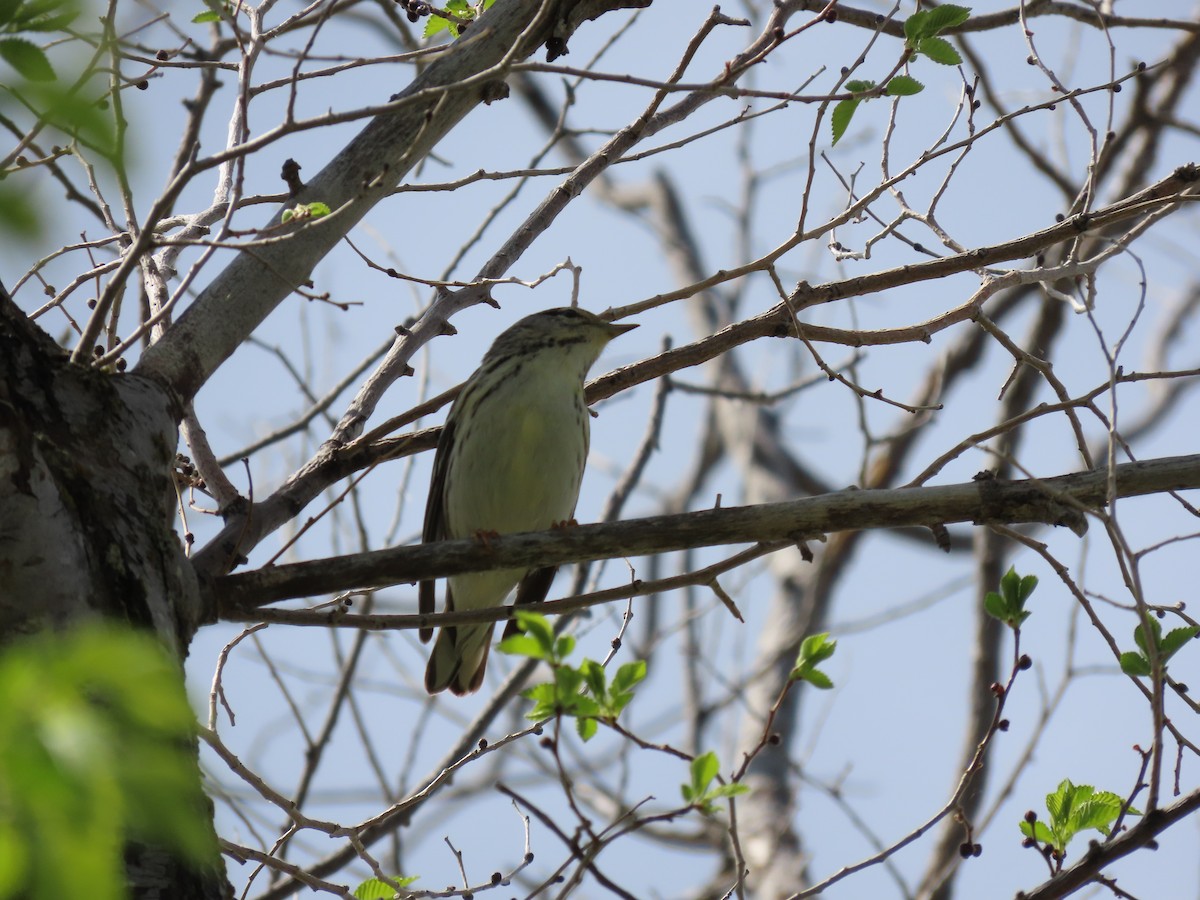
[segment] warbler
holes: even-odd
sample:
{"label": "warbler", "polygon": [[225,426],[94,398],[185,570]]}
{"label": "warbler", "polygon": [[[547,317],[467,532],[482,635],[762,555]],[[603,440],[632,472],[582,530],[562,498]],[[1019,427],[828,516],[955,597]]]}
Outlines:
{"label": "warbler", "polygon": [[[637,325],[610,323],[580,308],[555,308],[526,316],[499,335],[452,405],[437,446],[423,528],[423,542],[543,530],[572,520],[588,453],[591,428],[583,392],[585,376],[609,341]],[[448,688],[457,696],[477,691],[482,682],[494,628],[493,624],[442,627],[426,669],[425,686],[430,695]],[[513,569],[456,575],[448,578],[446,610],[470,610],[501,606],[515,585],[518,605],[543,601],[557,567],[527,570]],[[435,580],[419,583],[419,609],[423,615],[435,611]],[[433,629],[421,629],[421,641],[428,642]]]}

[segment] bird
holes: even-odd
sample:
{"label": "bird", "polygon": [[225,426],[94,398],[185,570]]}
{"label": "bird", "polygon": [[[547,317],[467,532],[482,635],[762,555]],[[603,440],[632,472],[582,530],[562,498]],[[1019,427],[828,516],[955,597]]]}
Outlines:
{"label": "bird", "polygon": [[[584,394],[584,378],[610,340],[638,326],[613,323],[579,307],[561,307],[530,314],[500,333],[464,386],[449,411],[436,449],[421,541],[426,542],[543,530],[572,522],[589,449],[590,425]],[[459,696],[475,692],[482,683],[495,625],[442,626],[430,655],[425,676],[425,689],[432,695],[447,689]],[[549,591],[557,567],[510,569],[452,575],[447,580],[445,610],[473,610],[501,606],[515,586],[517,605],[541,602]],[[419,611],[423,616],[435,611],[436,581],[427,579],[419,584]],[[429,642],[433,628],[420,629],[421,642]]]}

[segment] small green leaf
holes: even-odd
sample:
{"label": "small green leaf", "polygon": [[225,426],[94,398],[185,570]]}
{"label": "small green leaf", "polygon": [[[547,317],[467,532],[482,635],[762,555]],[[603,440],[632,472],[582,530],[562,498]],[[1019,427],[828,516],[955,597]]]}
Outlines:
{"label": "small green leaf", "polygon": [[566,634],[557,638],[554,643],[554,659],[558,661],[564,660],[572,654],[576,645],[576,640],[573,635]]}
{"label": "small green leaf", "polygon": [[1025,602],[1036,588],[1038,581],[1036,576],[1027,576],[1023,578],[1017,574],[1014,567],[1010,568],[1001,579],[999,593],[989,592],[985,595],[985,611],[989,614],[1015,629],[1019,628],[1032,612],[1024,609]]}
{"label": "small green leaf", "polygon": [[194,16],[190,21],[194,24],[201,24],[220,21],[221,15],[217,12],[213,10],[207,10]]}
{"label": "small green leaf", "polygon": [[597,662],[586,658],[581,664],[579,668],[585,682],[593,697],[598,700],[604,700],[607,694],[606,675],[603,666]]}
{"label": "small green leaf", "polygon": [[611,690],[614,694],[619,693],[627,693],[646,677],[647,669],[645,660],[639,660],[634,662],[626,663],[619,667],[613,680]]}
{"label": "small green leaf", "polygon": [[956,49],[945,38],[935,37],[927,37],[920,40],[915,49],[917,53],[925,55],[934,62],[944,65],[958,65],[962,63],[962,58]]}
{"label": "small green leaf", "polygon": [[965,22],[970,16],[971,8],[947,4],[927,10],[928,16],[925,25],[928,35],[935,35],[949,28],[955,27]]}
{"label": "small green leaf", "polygon": [[1135,642],[1147,657],[1151,654],[1147,641],[1147,625],[1150,638],[1156,648],[1160,644],[1162,632],[1161,626],[1153,615],[1148,613],[1144,616],[1143,623],[1135,627],[1134,635]]}
{"label": "small green leaf", "polygon": [[515,634],[499,642],[498,648],[501,652],[512,655],[524,656],[537,659],[547,659],[544,647],[534,638],[525,634]]}
{"label": "small green leaf", "polygon": [[711,751],[694,758],[690,765],[691,785],[698,795],[702,795],[719,772],[719,762],[715,753]]}
{"label": "small green leaf", "polygon": [[738,782],[714,786],[705,793],[706,799],[717,799],[741,795],[751,792],[748,785]]}
{"label": "small green leaf", "polygon": [[50,62],[40,47],[22,38],[11,37],[0,40],[0,57],[27,80],[45,82],[54,81],[56,76]]}
{"label": "small green leaf", "polygon": [[808,636],[802,640],[797,662],[798,665],[816,665],[832,657],[837,648],[837,641],[829,641],[829,632],[824,632]]}
{"label": "small green leaf", "polygon": [[934,32],[928,27],[929,11],[925,10],[915,13],[906,20],[903,25],[906,41],[910,46],[914,46],[921,38],[932,35]]}
{"label": "small green leaf", "polygon": [[915,79],[905,75],[898,75],[891,79],[886,86],[885,93],[889,96],[909,96],[917,94],[924,90],[924,85]]}
{"label": "small green leaf", "polygon": [[852,119],[860,101],[852,99],[848,99],[840,102],[835,106],[831,116],[832,145],[836,145],[847,129]]}
{"label": "small green leaf", "polygon": [[798,677],[803,680],[822,690],[829,690],[833,688],[834,684],[830,678],[822,671],[816,669],[801,673]]}
{"label": "small green leaf", "polygon": [[1148,677],[1151,673],[1151,667],[1148,660],[1139,653],[1131,651],[1122,652],[1119,658],[1119,664],[1122,671],[1128,675],[1138,677]]}
{"label": "small green leaf", "polygon": [[528,634],[538,641],[549,658],[553,654],[554,644],[554,638],[553,631],[547,619],[542,615],[525,610],[516,610],[515,617],[521,630]]}
{"label": "small green leaf", "polygon": [[804,680],[821,689],[829,689],[833,687],[833,683],[827,675],[816,668],[817,664],[830,658],[836,650],[837,641],[830,641],[827,632],[806,637],[802,642],[795,665],[790,675],[791,680]]}
{"label": "small green leaf", "polygon": [[1179,627],[1172,630],[1163,637],[1160,644],[1160,652],[1164,660],[1171,658],[1174,654],[1195,637],[1200,630],[1193,626]]}
{"label": "small green leaf", "polygon": [[[363,882],[354,889],[353,894],[359,900],[389,900],[396,895],[396,890],[381,879],[372,878]],[[416,882],[419,876],[404,877],[400,876],[395,876],[389,879],[403,888]]]}
{"label": "small green leaf", "polygon": [[589,717],[581,717],[576,720],[577,733],[584,742],[589,741],[597,732],[598,728],[596,720]]}
{"label": "small green leaf", "polygon": [[864,93],[873,90],[876,86],[875,82],[870,80],[852,80],[845,83],[845,87],[846,91],[853,94]]}
{"label": "small green leaf", "polygon": [[1044,844],[1055,845],[1055,837],[1046,824],[1039,819],[1032,824],[1022,820],[1020,824],[1020,830],[1026,837],[1031,837]]}

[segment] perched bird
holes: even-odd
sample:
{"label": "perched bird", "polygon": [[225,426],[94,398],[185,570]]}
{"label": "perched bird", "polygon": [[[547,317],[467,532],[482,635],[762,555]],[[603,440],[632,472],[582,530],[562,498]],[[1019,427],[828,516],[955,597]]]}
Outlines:
{"label": "perched bird", "polygon": [[[583,390],[586,374],[611,339],[637,326],[610,323],[580,308],[556,308],[526,316],[499,335],[451,407],[436,450],[423,530],[423,542],[542,530],[572,520],[589,448],[589,416]],[[447,688],[461,696],[481,686],[494,628],[492,624],[442,627],[430,657],[424,684],[431,695]],[[541,602],[550,588],[556,567],[530,570],[512,569],[449,576],[446,610],[470,610],[501,606],[514,586],[518,587],[516,604]],[[419,585],[419,608],[422,615],[435,611],[435,581],[429,580]],[[421,641],[429,641],[433,629],[421,629]]]}

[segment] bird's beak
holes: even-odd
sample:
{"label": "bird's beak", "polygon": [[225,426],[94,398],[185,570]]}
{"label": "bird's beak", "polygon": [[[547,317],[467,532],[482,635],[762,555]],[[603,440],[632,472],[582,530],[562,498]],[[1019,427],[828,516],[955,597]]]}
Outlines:
{"label": "bird's beak", "polygon": [[630,331],[638,327],[637,323],[607,323],[607,328],[609,332],[610,340],[620,335]]}

